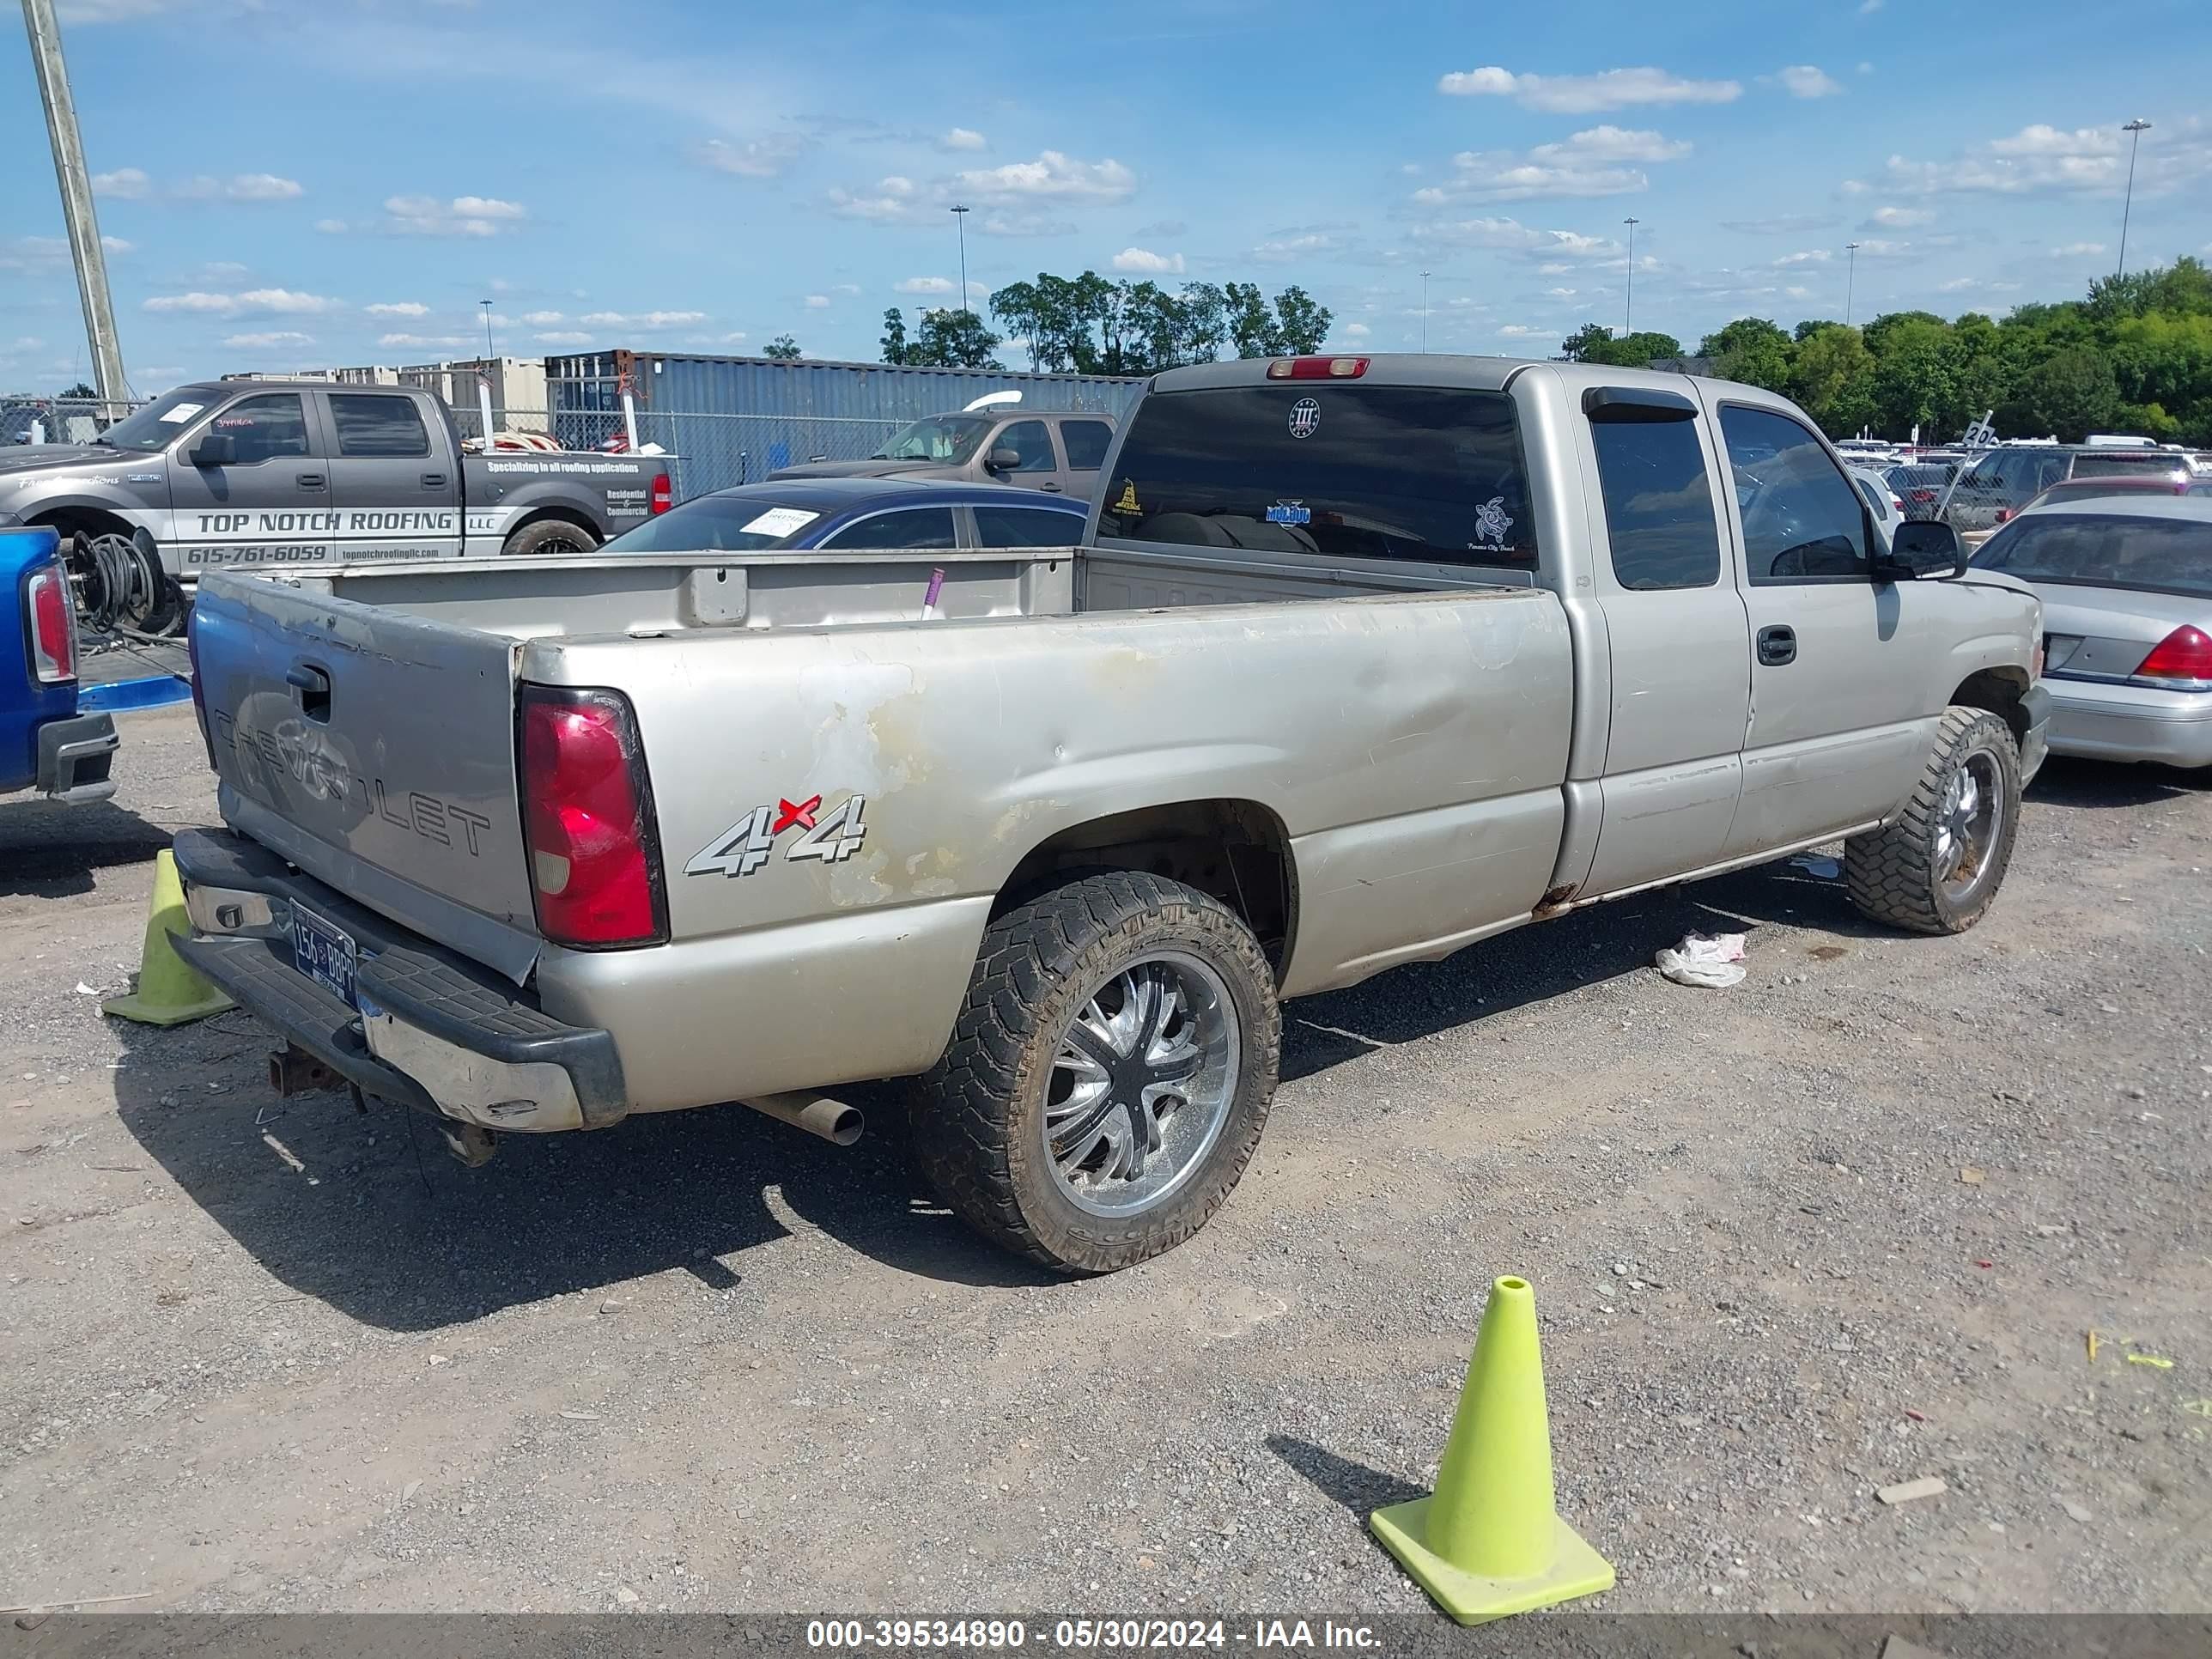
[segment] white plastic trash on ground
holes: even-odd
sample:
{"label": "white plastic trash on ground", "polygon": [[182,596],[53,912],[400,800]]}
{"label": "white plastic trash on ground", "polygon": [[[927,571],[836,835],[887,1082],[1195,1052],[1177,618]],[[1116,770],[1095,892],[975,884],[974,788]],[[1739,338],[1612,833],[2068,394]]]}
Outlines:
{"label": "white plastic trash on ground", "polygon": [[1746,954],[1746,936],[1741,933],[1712,936],[1693,933],[1686,936],[1676,946],[1660,949],[1655,958],[1657,968],[1670,981],[1687,986],[1711,988],[1728,988],[1745,979],[1747,969],[1741,965]]}

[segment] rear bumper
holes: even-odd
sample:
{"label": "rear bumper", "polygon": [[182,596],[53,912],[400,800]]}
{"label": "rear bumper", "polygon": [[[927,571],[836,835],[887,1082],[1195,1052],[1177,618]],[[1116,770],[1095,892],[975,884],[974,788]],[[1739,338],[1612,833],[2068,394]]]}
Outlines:
{"label": "rear bumper", "polygon": [[47,797],[74,805],[112,797],[116,787],[111,777],[112,758],[120,743],[110,714],[97,711],[51,721],[38,727],[37,789]]}
{"label": "rear bumper", "polygon": [[2032,782],[2050,753],[2050,723],[2053,701],[2046,686],[2039,684],[2031,686],[2022,697],[2021,704],[2025,723],[2020,750],[2023,788]]}
{"label": "rear bumper", "polygon": [[2212,693],[2179,692],[2088,681],[2048,680],[2045,684],[2051,694],[2051,748],[2063,755],[2119,761],[2162,763],[2184,768],[2212,767]]}
{"label": "rear bumper", "polygon": [[[368,1092],[492,1130],[532,1132],[598,1127],[619,1121],[629,1110],[621,1065],[609,1032],[564,1024],[544,1013],[528,994],[295,871],[257,843],[225,831],[185,831],[173,844],[193,930],[173,941],[180,955],[264,1023]],[[350,934],[358,947],[356,1009],[294,966],[290,916],[295,900]]]}

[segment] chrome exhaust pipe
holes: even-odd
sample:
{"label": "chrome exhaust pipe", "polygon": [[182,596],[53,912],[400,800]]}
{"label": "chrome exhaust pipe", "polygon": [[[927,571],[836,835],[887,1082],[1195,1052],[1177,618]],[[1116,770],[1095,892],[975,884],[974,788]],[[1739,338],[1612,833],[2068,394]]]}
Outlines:
{"label": "chrome exhaust pipe", "polygon": [[844,1147],[852,1146],[860,1138],[866,1123],[861,1111],[842,1102],[810,1091],[798,1091],[763,1095],[744,1099],[741,1103],[764,1115]]}

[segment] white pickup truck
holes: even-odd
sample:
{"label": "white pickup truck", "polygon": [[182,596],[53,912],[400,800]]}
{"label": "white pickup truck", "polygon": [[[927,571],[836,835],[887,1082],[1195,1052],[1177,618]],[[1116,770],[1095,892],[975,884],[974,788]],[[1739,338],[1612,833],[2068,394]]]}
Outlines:
{"label": "white pickup truck", "polygon": [[1593,902],[1846,838],[1850,895],[1868,915],[1923,933],[1969,927],[1997,892],[2043,740],[2039,605],[2019,582],[1968,570],[1948,526],[1909,523],[1885,544],[1826,441],[1789,403],[1750,387],[1591,366],[1425,356],[1284,358],[1164,374],[1123,422],[1079,549],[659,554],[211,576],[196,611],[198,683],[228,831],[178,837],[193,930],[179,949],[276,1031],[365,1090],[438,1115],[465,1157],[487,1156],[495,1133],[606,1127],[629,1115],[738,1100],[836,1139],[857,1127],[839,1085],[917,1073],[915,1153],[945,1201],[992,1239],[1058,1268],[1110,1271],[1172,1247],[1221,1205],[1255,1148],[1277,1078],[1281,1004]]}

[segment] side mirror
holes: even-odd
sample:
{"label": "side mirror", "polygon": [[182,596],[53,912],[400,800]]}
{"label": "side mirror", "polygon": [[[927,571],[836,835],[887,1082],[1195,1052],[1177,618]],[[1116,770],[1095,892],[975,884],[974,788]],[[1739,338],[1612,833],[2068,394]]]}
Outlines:
{"label": "side mirror", "polygon": [[988,470],[994,471],[1010,471],[1019,467],[1021,458],[1019,453],[1011,447],[1001,445],[988,451],[985,464]]}
{"label": "side mirror", "polygon": [[235,441],[230,434],[210,432],[203,436],[188,458],[193,466],[202,469],[226,466],[235,463]]}
{"label": "side mirror", "polygon": [[1927,579],[1961,574],[1967,569],[1968,555],[1956,529],[1947,522],[1909,520],[1895,526],[1887,556],[1875,560],[1874,575],[1880,581]]}

